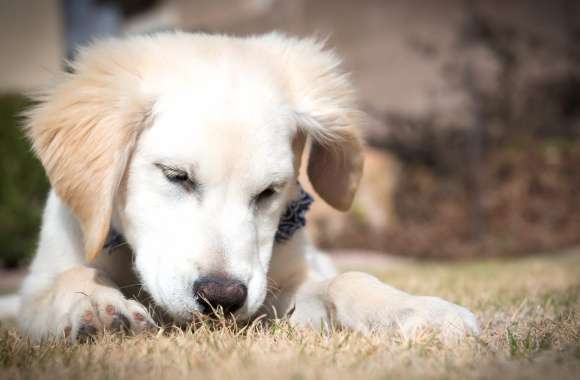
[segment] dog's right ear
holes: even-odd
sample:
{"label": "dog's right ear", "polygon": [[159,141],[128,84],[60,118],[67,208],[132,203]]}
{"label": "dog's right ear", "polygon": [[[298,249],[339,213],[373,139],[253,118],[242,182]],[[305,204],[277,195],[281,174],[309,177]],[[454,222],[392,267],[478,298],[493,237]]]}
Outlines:
{"label": "dog's right ear", "polygon": [[86,259],[92,261],[100,253],[109,230],[115,194],[125,172],[126,164],[140,131],[147,125],[152,103],[137,92],[139,77],[136,73],[130,71],[131,65],[123,65],[129,57],[124,57],[122,51],[112,41],[82,50],[72,73],[64,75],[57,85],[32,97],[36,104],[26,114],[25,128],[36,154],[42,163],[52,186],[62,200],[73,212],[79,220],[83,232]]}

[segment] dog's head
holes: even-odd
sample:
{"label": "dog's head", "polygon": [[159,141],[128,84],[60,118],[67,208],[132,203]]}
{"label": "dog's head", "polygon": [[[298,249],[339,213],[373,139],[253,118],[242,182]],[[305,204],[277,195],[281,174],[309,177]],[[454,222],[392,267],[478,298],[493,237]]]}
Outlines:
{"label": "dog's head", "polygon": [[72,73],[36,99],[40,102],[28,113],[27,132],[55,190],[77,217],[83,231],[87,260],[93,260],[101,250],[112,223],[122,232],[135,253],[135,269],[155,301],[178,320],[190,320],[193,311],[204,310],[203,297],[213,298],[242,318],[252,315],[265,300],[267,275],[278,223],[289,201],[297,196],[297,176],[306,140],[312,141],[308,163],[308,176],[315,190],[328,204],[343,211],[349,208],[361,175],[363,160],[357,126],[360,116],[355,109],[351,85],[338,66],[339,60],[315,41],[291,39],[275,34],[243,39],[221,36],[193,35],[179,33],[101,42],[82,51]]}

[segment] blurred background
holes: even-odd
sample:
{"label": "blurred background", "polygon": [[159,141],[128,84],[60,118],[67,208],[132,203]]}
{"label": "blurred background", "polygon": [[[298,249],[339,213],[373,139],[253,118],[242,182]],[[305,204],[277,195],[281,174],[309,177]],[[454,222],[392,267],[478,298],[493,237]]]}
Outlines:
{"label": "blurred background", "polygon": [[364,130],[368,140],[367,161],[362,185],[352,210],[346,214],[336,213],[319,200],[312,209],[308,227],[317,244],[336,253],[346,249],[409,257],[454,259],[487,256],[509,256],[561,250],[580,244],[580,43],[580,2],[573,0],[443,0],[433,1],[407,0],[145,0],[99,1],[85,0],[1,0],[0,9],[0,264],[10,268],[23,266],[33,253],[48,182],[18,127],[19,114],[28,103],[23,94],[48,83],[56,72],[66,66],[65,59],[74,59],[75,48],[97,37],[175,29],[244,35],[279,30],[292,35],[328,37],[328,45],[336,49],[359,90],[360,105],[370,118]]}

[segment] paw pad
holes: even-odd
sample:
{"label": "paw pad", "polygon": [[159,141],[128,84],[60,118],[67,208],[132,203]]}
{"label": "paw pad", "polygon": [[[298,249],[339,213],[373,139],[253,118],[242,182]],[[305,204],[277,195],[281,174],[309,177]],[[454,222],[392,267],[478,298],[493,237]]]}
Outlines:
{"label": "paw pad", "polygon": [[113,316],[116,312],[115,307],[111,305],[107,305],[106,309],[105,310],[108,315]]}
{"label": "paw pad", "polygon": [[89,310],[85,312],[83,316],[83,320],[87,322],[91,322],[94,318],[94,313],[91,311]]}

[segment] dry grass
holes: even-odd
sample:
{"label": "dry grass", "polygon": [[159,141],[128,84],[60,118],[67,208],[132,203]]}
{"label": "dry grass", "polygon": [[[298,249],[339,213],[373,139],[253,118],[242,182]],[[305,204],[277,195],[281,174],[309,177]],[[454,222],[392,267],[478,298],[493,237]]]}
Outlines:
{"label": "dry grass", "polygon": [[478,338],[470,337],[456,346],[446,346],[433,334],[428,333],[414,341],[406,341],[395,335],[375,335],[367,337],[343,331],[328,336],[309,331],[294,330],[282,322],[266,327],[256,326],[244,329],[220,328],[212,330],[206,327],[191,331],[167,331],[152,337],[126,337],[109,335],[101,338],[95,344],[68,346],[61,344],[33,346],[22,340],[8,324],[0,329],[0,379],[45,378],[72,379],[178,379],[182,378],[225,379],[282,379],[427,378],[553,378],[559,380],[580,378],[580,252],[557,256],[543,256],[507,261],[484,261],[456,264],[402,264],[373,272],[392,284],[412,292],[440,295],[473,309],[480,318],[484,333]]}

